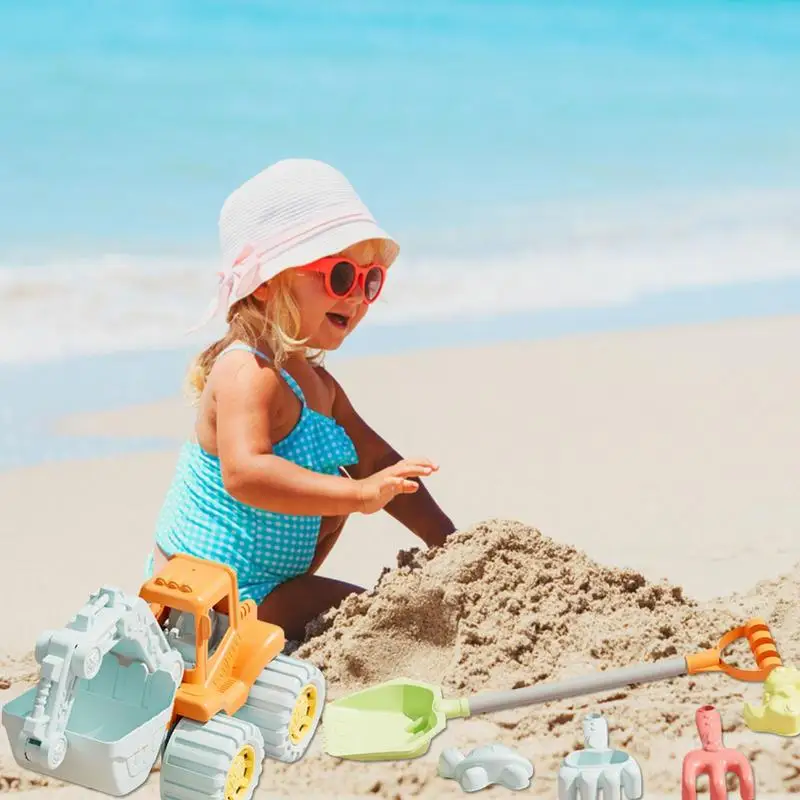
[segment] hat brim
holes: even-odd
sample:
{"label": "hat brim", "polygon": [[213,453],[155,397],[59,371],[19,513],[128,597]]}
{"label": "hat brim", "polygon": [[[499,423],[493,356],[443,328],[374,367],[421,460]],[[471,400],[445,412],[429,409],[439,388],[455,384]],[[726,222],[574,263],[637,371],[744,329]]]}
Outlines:
{"label": "hat brim", "polygon": [[282,252],[263,257],[259,271],[259,277],[262,283],[274,277],[284,270],[303,265],[342,251],[362,241],[377,239],[384,241],[384,266],[388,268],[396,259],[399,253],[399,244],[387,233],[375,223],[362,220],[355,220],[311,236],[301,243],[296,243]]}

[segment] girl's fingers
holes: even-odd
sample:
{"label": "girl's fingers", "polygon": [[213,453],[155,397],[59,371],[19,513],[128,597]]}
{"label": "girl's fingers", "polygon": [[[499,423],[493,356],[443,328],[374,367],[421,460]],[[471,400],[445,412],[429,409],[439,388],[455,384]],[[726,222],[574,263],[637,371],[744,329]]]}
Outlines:
{"label": "girl's fingers", "polygon": [[419,484],[414,481],[405,479],[401,477],[393,477],[389,479],[389,484],[394,494],[403,493],[411,493],[416,492],[419,488]]}
{"label": "girl's fingers", "polygon": [[411,458],[405,459],[399,463],[404,463],[415,464],[429,467],[433,470],[437,470],[438,466],[434,462],[427,458],[418,458]]}
{"label": "girl's fingers", "polygon": [[431,474],[434,470],[433,466],[429,464],[402,461],[392,467],[392,471],[394,475],[405,477],[411,477]]}

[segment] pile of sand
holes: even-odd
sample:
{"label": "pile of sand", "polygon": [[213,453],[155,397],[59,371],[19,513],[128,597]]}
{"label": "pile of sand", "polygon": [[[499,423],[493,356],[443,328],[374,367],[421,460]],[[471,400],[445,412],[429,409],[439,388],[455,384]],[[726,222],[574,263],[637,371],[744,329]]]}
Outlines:
{"label": "pile of sand", "polygon": [[[751,592],[700,604],[685,596],[680,587],[648,581],[635,571],[600,566],[574,548],[557,543],[521,523],[494,520],[454,535],[442,549],[400,553],[397,569],[385,572],[374,591],[348,598],[340,608],[315,621],[295,655],[313,661],[325,671],[332,697],[401,675],[440,684],[448,696],[516,687],[687,653],[713,646],[723,633],[754,615],[768,619],[786,663],[797,663],[800,616],[797,611],[800,577],[799,571],[756,586]],[[435,761],[445,742],[465,748],[496,741],[515,747],[534,762],[537,776],[527,796],[554,798],[559,763],[566,754],[581,746],[581,719],[590,710],[601,710],[610,722],[612,745],[633,754],[643,769],[646,792],[677,796],[683,755],[698,746],[693,717],[699,704],[713,703],[722,713],[727,744],[744,752],[753,762],[759,792],[800,792],[800,747],[795,741],[752,733],[741,722],[743,700],[760,701],[761,685],[741,683],[725,676],[703,674],[466,720],[450,721],[447,732],[434,740],[428,756],[409,762],[362,763],[333,760],[323,754],[318,742],[302,762],[292,765],[270,764],[261,785],[273,796],[311,796],[318,792],[337,797],[433,798],[462,796],[459,787],[436,776]],[[4,762],[5,787],[22,776],[17,768]],[[31,788],[42,779],[27,773],[18,788]],[[485,797],[506,797],[508,791],[496,788],[485,791]],[[738,662],[743,647],[733,653]]]}
{"label": "pile of sand", "polygon": [[[455,692],[511,688],[578,672],[668,656],[697,644],[696,605],[684,597],[681,588],[665,584],[650,584],[636,571],[602,568],[573,548],[558,544],[530,527],[514,522],[492,521],[453,536],[443,549],[401,553],[397,570],[384,573],[375,592],[348,598],[341,606],[309,627],[310,640],[297,653],[316,662],[333,683],[348,684],[380,681],[399,675],[435,680]],[[718,621],[712,632],[728,625],[730,617]]]}

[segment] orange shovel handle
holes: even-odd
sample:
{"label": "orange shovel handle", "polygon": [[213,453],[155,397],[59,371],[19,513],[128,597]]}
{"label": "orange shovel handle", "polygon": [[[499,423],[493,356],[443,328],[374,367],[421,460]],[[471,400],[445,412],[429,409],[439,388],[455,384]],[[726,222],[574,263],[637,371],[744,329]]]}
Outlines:
{"label": "orange shovel handle", "polygon": [[[721,671],[738,680],[754,682],[763,682],[774,668],[782,665],[775,641],[766,622],[758,617],[749,620],[742,626],[729,631],[720,640],[716,648],[686,656],[687,672],[691,675],[708,672]],[[726,663],[722,658],[724,650],[739,638],[747,638],[758,669],[745,670]]]}

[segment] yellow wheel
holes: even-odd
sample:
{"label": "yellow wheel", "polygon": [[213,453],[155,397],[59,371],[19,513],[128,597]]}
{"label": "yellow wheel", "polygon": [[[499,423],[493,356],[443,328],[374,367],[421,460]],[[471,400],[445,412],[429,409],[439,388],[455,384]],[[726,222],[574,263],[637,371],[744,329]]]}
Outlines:
{"label": "yellow wheel", "polygon": [[256,770],[256,754],[253,746],[248,744],[242,747],[235,756],[228,772],[225,787],[225,800],[239,800],[243,797],[247,797],[253,782]]}
{"label": "yellow wheel", "polygon": [[257,788],[263,766],[264,752],[263,736],[256,726],[243,720],[220,713],[204,724],[184,718],[177,723],[167,743],[162,760],[160,783],[160,800],[252,800]]}
{"label": "yellow wheel", "polygon": [[263,670],[253,685],[245,703],[233,717],[245,720],[257,726],[263,735],[265,756],[286,763],[291,763],[301,759],[312,742],[324,708],[326,693],[325,680],[320,670],[311,663],[280,654]]}
{"label": "yellow wheel", "polygon": [[316,718],[317,706],[317,687],[312,684],[307,684],[302,690],[293,709],[289,726],[289,735],[292,742],[297,745],[309,734]]}

